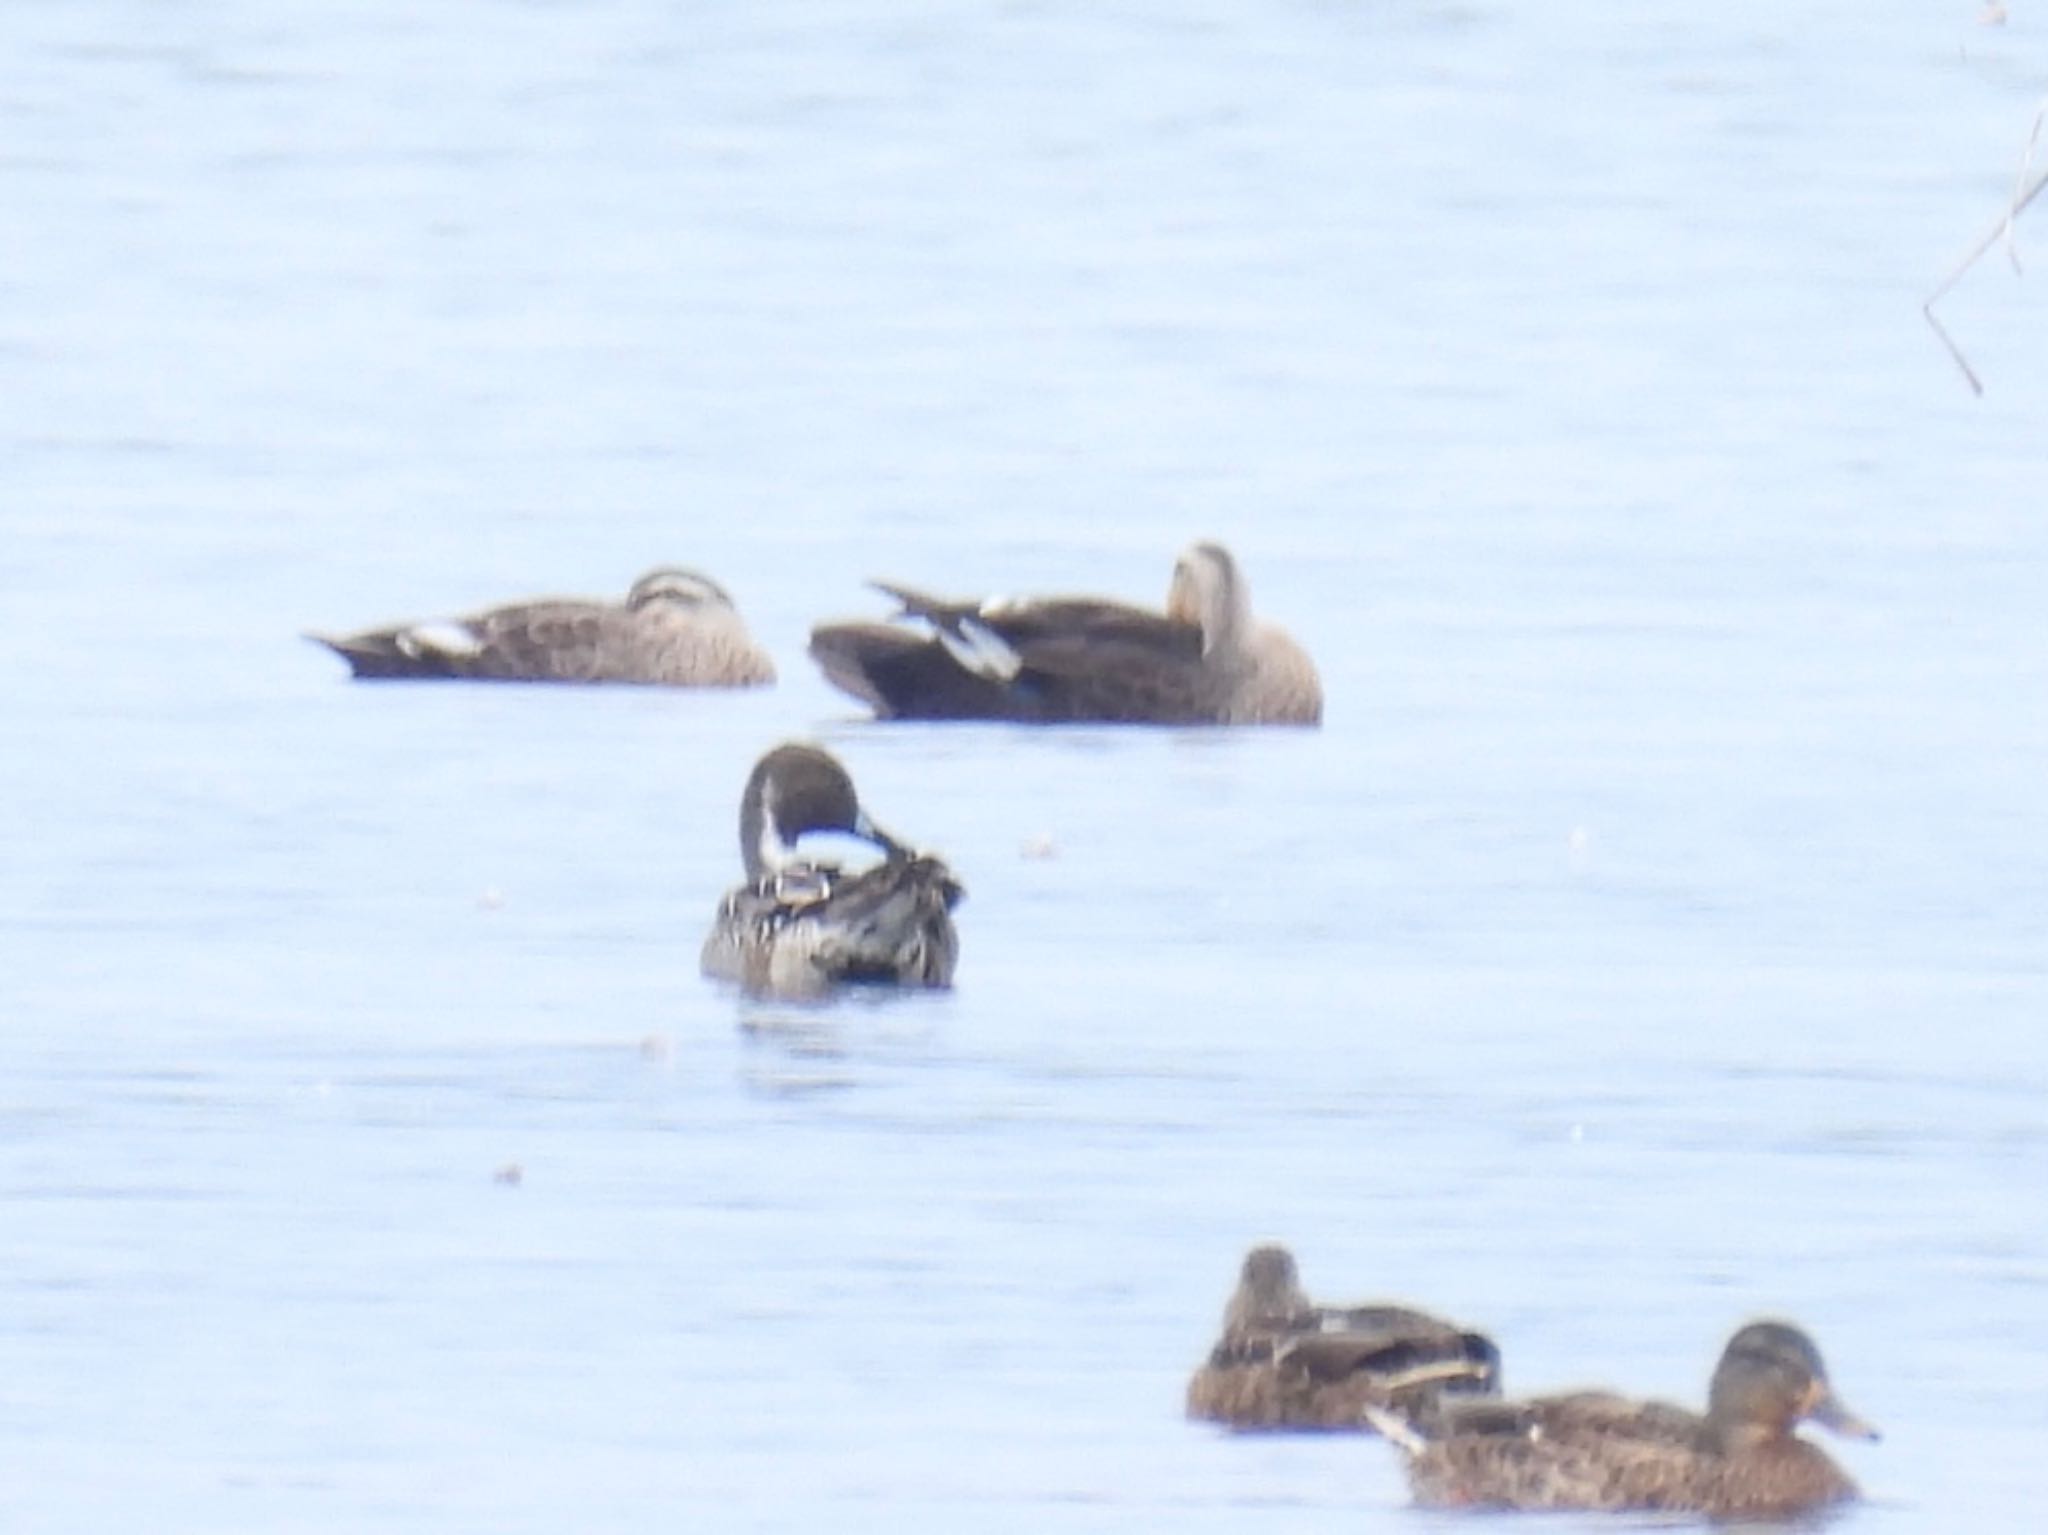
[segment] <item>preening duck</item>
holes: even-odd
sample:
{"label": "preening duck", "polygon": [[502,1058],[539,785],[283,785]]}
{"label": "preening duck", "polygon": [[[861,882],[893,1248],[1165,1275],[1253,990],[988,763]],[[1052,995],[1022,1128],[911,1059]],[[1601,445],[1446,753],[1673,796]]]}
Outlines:
{"label": "preening duck", "polygon": [[[875,983],[944,988],[952,982],[959,944],[951,913],[964,891],[942,860],[913,850],[880,828],[863,810],[849,775],[834,757],[814,745],[786,744],[767,752],[751,772],[741,799],[740,840],[745,882],[724,896],[702,949],[702,971],[761,995],[813,998],[846,983]],[[808,833],[839,833],[869,842],[884,854],[881,863],[859,871],[809,858],[797,844]]]}
{"label": "preening duck", "polygon": [[1367,1406],[1398,1407],[1405,1413],[1425,1417],[1444,1394],[1487,1394],[1499,1389],[1499,1354],[1490,1339],[1419,1311],[1387,1304],[1334,1307],[1315,1304],[1301,1288],[1295,1259],[1285,1247],[1264,1244],[1249,1252],[1225,1314],[1222,1337],[1190,1382],[1186,1398],[1188,1415],[1244,1429],[1313,1429],[1370,1431],[1364,1413]]}
{"label": "preening duck", "polygon": [[1313,662],[1285,631],[1254,617],[1246,583],[1233,556],[1219,543],[1205,541],[1190,545],[1176,564],[1163,612],[1102,599],[1070,597],[949,601],[896,584],[873,583],[899,603],[898,623],[845,622],[817,626],[809,650],[831,682],[888,719],[991,719],[1038,723],[1083,722],[1188,725],[1319,724],[1322,710],[1321,685]]}

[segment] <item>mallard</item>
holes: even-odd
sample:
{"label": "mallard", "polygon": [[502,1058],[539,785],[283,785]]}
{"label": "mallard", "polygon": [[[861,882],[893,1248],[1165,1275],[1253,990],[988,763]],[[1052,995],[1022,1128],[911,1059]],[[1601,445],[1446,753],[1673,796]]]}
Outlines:
{"label": "mallard", "polygon": [[1268,1244],[1254,1248],[1244,1260],[1239,1284],[1225,1311],[1222,1338],[1188,1384],[1187,1414],[1244,1429],[1332,1429],[1368,1431],[1362,1410],[1369,1404],[1398,1405],[1420,1415],[1443,1393],[1490,1393],[1498,1389],[1499,1357],[1491,1340],[1418,1311],[1391,1305],[1332,1307],[1315,1305],[1301,1289],[1295,1259],[1285,1247]]}
{"label": "mallard", "polygon": [[[837,760],[816,746],[785,743],[762,757],[748,778],[741,801],[739,834],[746,881],[724,897],[702,949],[703,973],[767,996],[814,997],[843,982],[943,988],[952,982],[959,944],[950,912],[963,895],[962,887],[939,858],[912,850],[878,827],[861,807],[851,779]],[[805,834],[836,832],[864,840],[883,851],[883,861],[863,871],[808,859],[796,844]]]}
{"label": "mallard", "polygon": [[639,578],[621,605],[586,599],[541,599],[503,606],[462,617],[395,626],[337,638],[314,634],[306,636],[342,655],[357,679],[456,679],[550,682],[601,682],[713,687],[757,686],[775,681],[773,662],[753,641],[726,591],[709,577],[691,570],[663,566]]}
{"label": "mallard", "polygon": [[925,630],[871,622],[831,623],[813,628],[809,650],[833,684],[869,705],[880,718],[1235,725],[1320,723],[1322,688],[1312,660],[1283,630],[1253,617],[1248,589],[1234,559],[1221,543],[1193,543],[1178,559],[1163,612],[1091,598],[942,600],[898,584],[872,583],[899,603],[898,618],[917,620]]}
{"label": "mallard", "polygon": [[1514,1402],[1460,1404],[1425,1422],[1374,1407],[1367,1414],[1407,1454],[1409,1477],[1418,1502],[1431,1506],[1500,1509],[1690,1512],[1724,1518],[1781,1519],[1856,1498],[1859,1490],[1820,1448],[1793,1433],[1798,1420],[1809,1418],[1843,1436],[1876,1440],[1877,1431],[1849,1412],[1832,1392],[1819,1352],[1804,1331],[1784,1321],[1757,1321],[1743,1327],[1731,1338],[1714,1372],[1705,1416],[1672,1405],[1592,1392]]}

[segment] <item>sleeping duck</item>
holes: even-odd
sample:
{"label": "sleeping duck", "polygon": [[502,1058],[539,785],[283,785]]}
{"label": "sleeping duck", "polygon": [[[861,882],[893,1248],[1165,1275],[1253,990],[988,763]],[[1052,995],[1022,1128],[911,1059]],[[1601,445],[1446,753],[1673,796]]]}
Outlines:
{"label": "sleeping duck", "polygon": [[307,636],[344,657],[357,679],[444,679],[643,684],[704,687],[742,687],[772,683],[776,674],[770,658],[755,643],[727,593],[712,579],[695,571],[666,567],[651,571],[634,583],[622,605],[587,599],[537,599],[459,617],[395,626],[342,637]]}
{"label": "sleeping duck", "polygon": [[884,719],[988,719],[1038,723],[1087,722],[1193,725],[1319,724],[1322,710],[1321,686],[1314,663],[1286,632],[1253,616],[1246,581],[1223,545],[1204,541],[1189,546],[1175,566],[1164,611],[1082,597],[948,601],[894,584],[873,583],[899,603],[898,617],[916,624],[849,622],[817,626],[809,650],[833,685],[860,699]]}

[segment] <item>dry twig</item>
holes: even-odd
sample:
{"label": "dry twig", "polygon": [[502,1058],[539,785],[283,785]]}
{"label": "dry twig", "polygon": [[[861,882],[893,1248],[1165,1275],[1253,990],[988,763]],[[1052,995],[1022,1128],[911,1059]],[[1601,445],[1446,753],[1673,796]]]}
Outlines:
{"label": "dry twig", "polygon": [[2048,119],[2048,105],[2038,111],[2023,154],[2020,170],[2008,207],[1984,237],[1979,240],[1957,266],[1923,303],[1923,314],[1976,394],[1982,396],[1984,387],[1958,347],[1934,314],[1934,305],[1953,288],[1977,261],[1995,244],[2003,240],[2015,272],[2022,272],[2014,231],[2015,219],[2048,185],[2048,170],[2029,180],[2035,150],[2041,135],[2044,119]]}

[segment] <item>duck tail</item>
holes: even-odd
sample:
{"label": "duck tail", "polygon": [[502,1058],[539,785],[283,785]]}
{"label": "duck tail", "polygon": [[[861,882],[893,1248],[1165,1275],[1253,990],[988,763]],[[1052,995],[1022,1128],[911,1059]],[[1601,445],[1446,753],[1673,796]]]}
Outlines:
{"label": "duck tail", "polygon": [[914,719],[1012,718],[1012,703],[1005,685],[961,667],[948,644],[892,624],[864,622],[823,623],[812,630],[809,652],[831,684],[871,707],[879,718]]}
{"label": "duck tail", "polygon": [[903,585],[872,579],[868,584],[889,597],[899,605],[898,617],[916,617],[942,628],[975,611],[977,604],[945,600]]}
{"label": "duck tail", "polygon": [[375,678],[406,675],[407,659],[396,645],[392,634],[384,632],[338,637],[307,631],[301,636],[334,652],[349,665],[352,675],[359,678]]}
{"label": "duck tail", "polygon": [[830,683],[868,705],[881,719],[896,716],[901,700],[894,685],[898,673],[914,666],[917,654],[929,643],[884,624],[861,622],[822,624],[813,629],[808,649]]}

